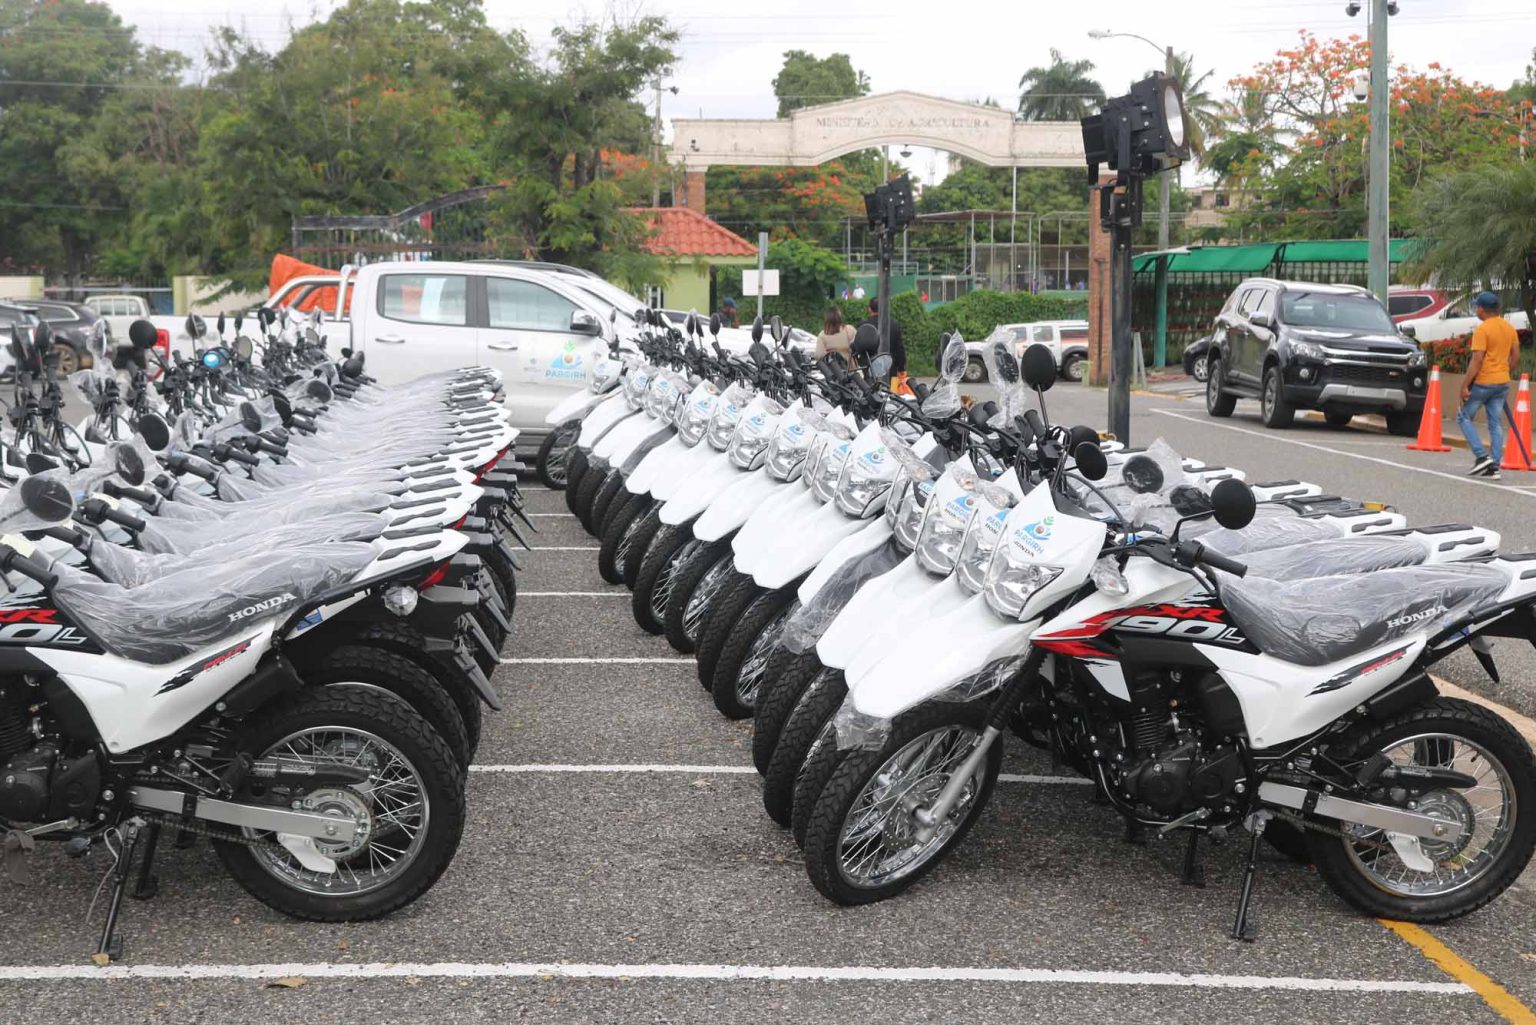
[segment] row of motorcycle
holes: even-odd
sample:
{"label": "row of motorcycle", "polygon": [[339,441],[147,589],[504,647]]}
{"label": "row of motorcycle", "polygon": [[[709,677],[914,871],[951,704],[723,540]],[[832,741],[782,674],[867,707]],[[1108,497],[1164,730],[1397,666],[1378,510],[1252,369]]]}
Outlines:
{"label": "row of motorcycle", "polygon": [[782,326],[757,322],[745,357],[724,351],[695,316],[681,331],[656,318],[632,352],[599,346],[591,386],[553,411],[539,472],[564,484],[570,511],[602,542],[597,565],[606,580],[631,587],[635,622],[697,658],[698,678],[723,716],[753,719],[753,755],[768,816],[793,832],[813,887],[833,902],[853,906],[895,897],[940,865],[974,828],[994,793],[1009,736],[1092,782],[1098,803],[1123,816],[1128,840],[1184,839],[1183,881],[1203,885],[1202,838],[1241,840],[1247,856],[1232,935],[1254,936],[1250,905],[1263,841],[1315,869],[1341,898],[1365,913],[1426,923],[1448,920],[1492,902],[1520,876],[1536,848],[1536,757],[1508,722],[1479,705],[1440,695],[1429,667],[1467,647],[1496,681],[1494,638],[1536,639],[1536,555],[1500,554],[1498,533],[1464,523],[1410,527],[1401,514],[1296,480],[1249,483],[1244,472],[1183,457],[1161,440],[1141,451],[1050,421],[1046,398],[1058,372],[1047,349],[996,344],[985,354],[998,399],[976,403],[958,394],[967,351],[957,335],[941,346],[938,380],[911,397],[890,392],[881,355],[867,369],[809,357],[783,344]]}
{"label": "row of motorcycle", "polygon": [[[522,514],[511,428],[498,373],[482,368],[453,369],[389,388],[370,379],[361,354],[326,352],[323,320],[263,312],[255,318],[188,319],[193,352],[160,354],[151,322],[132,324],[133,357],[120,372],[102,345],[93,367],[60,379],[45,326],[12,332],[14,383],[0,469],[0,831],[7,875],[24,881],[37,844],[51,842],[103,872],[104,920],[95,957],[102,963],[121,955],[124,897],[153,897],[159,848],[209,842],[229,876],[266,905],[300,919],[337,922],[376,918],[408,905],[434,885],[455,856],[465,821],[465,772],[479,740],[484,706],[500,707],[489,679],[511,627]],[[77,425],[63,421],[63,387],[72,385],[88,413]]]}

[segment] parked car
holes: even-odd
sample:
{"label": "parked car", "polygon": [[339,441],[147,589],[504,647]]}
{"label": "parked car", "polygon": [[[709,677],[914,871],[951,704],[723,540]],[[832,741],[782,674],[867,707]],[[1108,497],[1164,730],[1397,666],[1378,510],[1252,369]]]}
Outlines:
{"label": "parked car", "polygon": [[14,361],[10,353],[11,328],[18,326],[27,330],[34,329],[39,322],[36,313],[23,303],[0,300],[0,377],[8,381],[14,373]]}
{"label": "parked car", "polygon": [[1051,351],[1061,376],[1074,381],[1081,381],[1088,353],[1088,324],[1086,320],[1060,320],[998,325],[984,340],[967,342],[968,362],[963,380],[968,384],[986,380],[987,374],[982,354],[987,346],[999,340],[1013,341],[1018,354],[1033,343],[1045,344]]}
{"label": "parked car", "polygon": [[1195,380],[1202,383],[1207,380],[1209,366],[1207,357],[1212,340],[1212,335],[1207,335],[1198,339],[1186,347],[1182,356],[1182,363],[1186,374]]}
{"label": "parked car", "polygon": [[[109,347],[113,353],[113,366],[117,369],[125,369],[131,364],[146,365],[146,355],[132,345],[129,336],[129,329],[134,321],[142,319],[150,320],[159,331],[157,346],[163,359],[169,356],[173,339],[182,345],[189,345],[191,341],[185,330],[185,318],[154,314],[148,301],[140,296],[128,294],[105,294],[90,297],[84,302],[106,322]],[[152,379],[157,379],[161,371],[152,363],[149,367]]]}
{"label": "parked car", "polygon": [[[1472,292],[1459,296],[1436,312],[1418,314],[1399,323],[1404,332],[1421,344],[1425,344],[1463,337],[1473,333],[1479,322],[1471,306]],[[1522,344],[1530,342],[1531,336],[1529,320],[1524,311],[1507,302],[1501,314],[1520,333]]]}
{"label": "parked car", "polygon": [[95,326],[101,319],[95,310],[85,304],[48,299],[25,300],[18,304],[32,311],[39,319],[48,323],[54,338],[53,350],[57,357],[56,372],[62,376],[80,369],[90,367],[95,360],[89,345]]}
{"label": "parked car", "polygon": [[1388,300],[1388,311],[1395,323],[1435,316],[1449,306],[1454,296],[1443,290],[1430,287],[1390,286]]}
{"label": "parked car", "polygon": [[1425,398],[1428,370],[1426,357],[1417,344],[1399,333],[1381,302],[1367,290],[1351,285],[1329,285],[1256,278],[1239,283],[1217,317],[1208,357],[1210,369],[1206,390],[1207,411],[1213,417],[1230,417],[1238,398],[1259,398],[1264,425],[1275,429],[1289,426],[1297,409],[1322,409],[1329,424],[1342,427],[1356,413],[1383,413],[1390,433],[1411,436],[1416,432]]}

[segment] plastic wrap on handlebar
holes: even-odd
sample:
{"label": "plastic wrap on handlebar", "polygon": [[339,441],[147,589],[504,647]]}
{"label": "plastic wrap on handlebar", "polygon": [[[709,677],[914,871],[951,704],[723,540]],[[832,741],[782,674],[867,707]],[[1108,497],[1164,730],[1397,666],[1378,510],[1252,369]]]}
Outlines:
{"label": "plastic wrap on handlebar", "polygon": [[289,454],[286,446],[269,441],[263,438],[252,438],[252,444],[254,449],[281,457],[285,457]]}
{"label": "plastic wrap on handlebar", "polygon": [[108,520],[134,532],[142,532],[146,526],[145,520],[120,509],[108,508],[102,514],[102,518]]}
{"label": "plastic wrap on handlebar", "polygon": [[241,451],[231,446],[221,446],[215,450],[215,454],[226,461],[230,460],[253,466],[260,465],[261,461],[258,457],[246,452]]}
{"label": "plastic wrap on handlebar", "polygon": [[218,471],[214,468],[193,459],[185,454],[176,454],[169,457],[166,461],[167,468],[176,473],[186,473],[202,478],[211,482],[216,478]]}
{"label": "plastic wrap on handlebar", "polygon": [[8,549],[6,554],[0,561],[0,568],[14,571],[46,587],[50,587],[57,583],[57,576],[50,572],[48,565]]}

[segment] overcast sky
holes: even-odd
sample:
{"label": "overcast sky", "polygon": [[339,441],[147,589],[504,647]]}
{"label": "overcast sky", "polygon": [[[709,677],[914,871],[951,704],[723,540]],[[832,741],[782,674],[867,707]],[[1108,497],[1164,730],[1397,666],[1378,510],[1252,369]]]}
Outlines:
{"label": "overcast sky", "polygon": [[[1095,62],[1098,79],[1113,96],[1161,61],[1154,49],[1138,39],[1089,40],[1085,32],[1094,26],[1142,35],[1159,45],[1194,53],[1198,69],[1212,68],[1224,94],[1226,81],[1293,42],[1300,27],[1325,36],[1365,32],[1365,16],[1347,17],[1342,0],[1097,0],[1091,4],[1033,0],[955,5],[911,0],[843,0],[776,0],[757,4],[716,0],[665,0],[567,3],[548,0],[486,0],[487,15],[496,28],[520,27],[537,45],[547,42],[552,27],[584,15],[595,18],[642,13],[665,15],[683,30],[682,59],[663,106],[665,117],[773,117],[777,105],[770,86],[786,50],[799,47],[820,55],[844,51],[869,76],[875,93],[905,88],[960,100],[996,99],[1010,108],[1017,100],[1019,77],[1030,66],[1048,63],[1050,48]],[[1536,4],[1529,0],[1400,0],[1401,12],[1390,22],[1393,61],[1421,67],[1436,60],[1464,77],[1504,88],[1523,74],[1536,41]],[[335,4],[322,0],[108,0],[147,42],[199,55],[210,27],[229,23],[271,47],[281,45],[288,25],[322,18]],[[909,163],[927,181],[942,174],[942,160],[920,149]],[[1091,10],[1091,24],[1078,20]]]}

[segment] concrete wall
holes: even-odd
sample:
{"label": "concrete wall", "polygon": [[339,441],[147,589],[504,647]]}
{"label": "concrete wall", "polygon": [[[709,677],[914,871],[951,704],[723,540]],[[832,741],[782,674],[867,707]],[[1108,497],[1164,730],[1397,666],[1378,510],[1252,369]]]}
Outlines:
{"label": "concrete wall", "polygon": [[172,279],[174,313],[179,316],[195,312],[206,315],[245,309],[259,304],[267,298],[266,292],[237,290],[215,299],[209,299],[227,284],[224,279],[189,276],[177,276]]}
{"label": "concrete wall", "polygon": [[37,299],[43,297],[44,281],[43,276],[0,276],[0,299]]}

